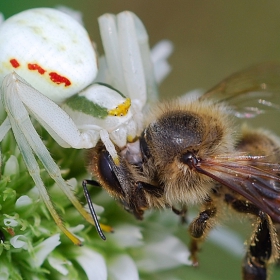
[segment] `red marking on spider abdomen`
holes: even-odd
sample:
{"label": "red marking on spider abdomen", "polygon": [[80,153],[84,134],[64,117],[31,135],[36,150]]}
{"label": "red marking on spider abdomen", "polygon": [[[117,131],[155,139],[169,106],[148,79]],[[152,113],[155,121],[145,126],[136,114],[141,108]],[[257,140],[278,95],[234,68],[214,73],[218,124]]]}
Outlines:
{"label": "red marking on spider abdomen", "polygon": [[10,60],[11,65],[15,68],[18,68],[20,66],[19,62],[15,59],[10,59]]}
{"label": "red marking on spider abdomen", "polygon": [[47,71],[45,70],[40,66],[38,64],[34,64],[28,63],[28,69],[31,70],[36,70],[42,75]]}
{"label": "red marking on spider abdomen", "polygon": [[72,85],[71,84],[70,80],[65,77],[64,77],[60,75],[55,72],[50,72],[52,73],[49,73],[50,78],[54,83],[59,84],[64,83],[65,85],[65,87]]}

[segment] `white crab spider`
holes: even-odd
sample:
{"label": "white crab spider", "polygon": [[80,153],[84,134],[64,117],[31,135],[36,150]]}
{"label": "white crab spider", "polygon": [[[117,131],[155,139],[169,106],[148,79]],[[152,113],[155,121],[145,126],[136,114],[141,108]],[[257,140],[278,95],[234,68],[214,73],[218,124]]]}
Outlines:
{"label": "white crab spider", "polygon": [[[94,224],[92,217],[82,206],[71,191],[68,185],[61,176],[59,168],[52,158],[36,131],[30,119],[29,114],[33,115],[59,144],[63,147],[88,148],[94,147],[100,138],[117,163],[117,156],[114,144],[120,147],[125,146],[128,140],[132,140],[141,130],[142,123],[141,112],[146,103],[147,95],[149,100],[156,99],[157,94],[146,31],[140,20],[131,12],[123,12],[116,16],[110,15],[103,15],[99,20],[101,34],[106,56],[100,63],[101,67],[97,77],[96,55],[86,32],[76,21],[61,12],[51,9],[41,8],[26,11],[11,17],[0,26],[0,66],[1,98],[7,117],[0,127],[0,140],[2,140],[11,127],[16,140],[29,172],[39,190],[43,200],[59,228],[76,244],[81,244],[79,239],[65,228],[50,199],[39,172],[39,167],[34,154],[38,157],[49,174],[87,221]],[[95,77],[97,81],[106,82],[124,94],[122,95],[117,91],[102,85],[90,85]],[[73,95],[86,87],[87,88],[74,97]],[[103,230],[110,230],[110,228],[102,225]]]}

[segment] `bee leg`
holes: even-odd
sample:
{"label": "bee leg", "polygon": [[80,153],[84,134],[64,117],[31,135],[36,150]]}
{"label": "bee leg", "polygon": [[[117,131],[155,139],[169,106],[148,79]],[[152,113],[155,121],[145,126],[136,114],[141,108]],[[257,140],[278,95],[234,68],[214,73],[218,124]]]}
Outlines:
{"label": "bee leg", "polygon": [[268,279],[268,275],[267,268],[269,262],[273,262],[277,257],[277,248],[278,244],[276,234],[270,217],[263,212],[259,210],[259,208],[252,204],[247,201],[239,200],[230,195],[226,195],[225,201],[230,203],[235,210],[242,213],[248,213],[257,216],[257,224],[253,234],[250,240],[249,246],[243,262],[242,268],[243,280],[264,280]]}
{"label": "bee leg", "polygon": [[264,280],[268,279],[268,275],[267,268],[268,263],[271,258],[273,249],[272,244],[271,232],[268,218],[263,212],[263,217],[260,217],[261,221],[258,225],[254,234],[251,239],[251,242],[245,257],[242,268],[243,278],[245,280]]}
{"label": "bee leg", "polygon": [[186,205],[183,205],[181,209],[178,209],[173,206],[171,208],[173,212],[174,213],[180,217],[181,224],[187,224],[188,220],[187,222],[187,212],[188,210]]}
{"label": "bee leg", "polygon": [[199,250],[199,243],[203,242],[208,233],[213,227],[215,223],[215,218],[217,213],[217,209],[216,207],[211,200],[210,200],[205,203],[204,208],[204,209],[206,209],[199,213],[199,215],[196,219],[192,221],[189,227],[189,231],[191,236],[190,250],[191,254],[191,259],[193,263],[193,266],[198,266],[198,259],[197,254]]}

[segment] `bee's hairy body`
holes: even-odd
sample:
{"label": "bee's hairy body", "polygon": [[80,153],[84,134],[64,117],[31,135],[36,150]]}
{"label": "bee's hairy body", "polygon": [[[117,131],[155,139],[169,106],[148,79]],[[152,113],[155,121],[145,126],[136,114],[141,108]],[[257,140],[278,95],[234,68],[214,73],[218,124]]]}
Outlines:
{"label": "bee's hairy body", "polygon": [[[248,242],[249,246],[242,267],[243,280],[268,280],[267,266],[279,259],[279,247],[276,229],[280,223],[280,140],[270,132],[260,129],[251,129],[244,125],[240,128],[234,121],[232,108],[222,102],[216,102],[207,98],[215,92],[224,92],[226,87],[232,87],[244,73],[249,75],[248,82],[257,72],[259,80],[263,77],[262,66],[234,76],[199,98],[188,99],[184,97],[173,101],[161,103],[150,110],[141,136],[132,143],[128,143],[124,149],[118,150],[119,162],[115,163],[101,142],[88,153],[89,171],[102,187],[112,196],[121,202],[126,210],[133,214],[138,219],[142,219],[145,210],[156,208],[170,208],[177,214],[183,214],[188,205],[199,205],[200,213],[189,225],[191,257],[194,265],[198,264],[197,254],[200,243],[204,240],[208,233],[226,213],[229,208],[247,217],[254,226],[254,231]],[[229,95],[230,99],[242,93],[246,98],[247,88],[242,91],[237,87],[236,93]],[[176,209],[176,205],[182,205],[182,211]],[[278,63],[275,68],[280,70]],[[271,73],[276,70],[272,68]]]}

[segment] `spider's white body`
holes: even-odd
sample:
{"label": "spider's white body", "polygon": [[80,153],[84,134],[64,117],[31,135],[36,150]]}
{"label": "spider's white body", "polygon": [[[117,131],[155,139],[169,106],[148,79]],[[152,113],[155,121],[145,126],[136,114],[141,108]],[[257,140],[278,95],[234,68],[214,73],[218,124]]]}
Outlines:
{"label": "spider's white body", "polygon": [[[115,145],[122,148],[139,134],[142,128],[142,110],[148,100],[151,101],[157,99],[157,92],[146,31],[142,23],[133,13],[123,12],[116,16],[106,14],[98,19],[105,52],[105,59],[100,59],[100,68],[97,75],[97,64],[95,51],[84,28],[72,18],[56,10],[44,8],[25,11],[12,17],[0,26],[0,66],[1,98],[7,117],[0,127],[0,141],[11,127],[29,172],[41,193],[43,199],[54,219],[63,232],[77,245],[81,242],[65,228],[55,210],[40,176],[39,167],[34,155],[40,160],[49,174],[63,191],[78,210],[89,222],[93,223],[92,217],[85,211],[61,176],[59,168],[56,164],[34,128],[28,114],[32,114],[62,147],[85,148],[93,148],[100,138],[109,152],[117,163],[118,157],[115,149]],[[98,84],[92,84],[93,80],[109,84],[112,88]],[[158,61],[163,62],[168,54],[168,50]]]}
{"label": "spider's white body", "polygon": [[32,81],[32,86],[45,95],[57,103],[61,103],[67,98],[75,94],[84,88],[93,81],[97,74],[97,59],[87,32],[82,26],[65,14],[57,10],[44,8],[39,8],[25,11],[15,15],[3,22],[0,28],[0,82],[9,73],[14,71],[20,76],[27,81]]}

